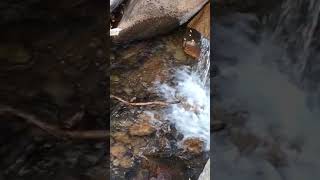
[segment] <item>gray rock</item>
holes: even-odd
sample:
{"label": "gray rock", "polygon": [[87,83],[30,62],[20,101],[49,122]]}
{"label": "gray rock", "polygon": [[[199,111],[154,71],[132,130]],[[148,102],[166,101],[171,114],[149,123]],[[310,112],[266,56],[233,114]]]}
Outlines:
{"label": "gray rock", "polygon": [[206,164],[203,170],[198,179],[199,180],[210,180],[210,159],[209,159]]}

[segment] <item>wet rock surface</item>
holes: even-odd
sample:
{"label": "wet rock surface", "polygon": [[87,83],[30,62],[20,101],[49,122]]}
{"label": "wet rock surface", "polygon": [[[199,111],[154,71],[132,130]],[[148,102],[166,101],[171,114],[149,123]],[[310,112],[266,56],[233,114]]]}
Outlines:
{"label": "wet rock surface", "polygon": [[185,53],[192,57],[196,59],[198,59],[201,53],[201,38],[211,39],[210,38],[210,30],[211,32],[210,23],[211,25],[210,20],[211,15],[210,10],[210,3],[207,3],[196,15],[196,16],[191,19],[187,26],[188,26],[184,39],[183,44],[184,49]]}
{"label": "wet rock surface", "polygon": [[162,34],[167,33],[183,24],[189,20],[193,16],[209,1],[205,0],[191,1],[181,0],[169,0],[155,1],[133,0],[129,0],[124,9],[123,15],[119,23],[116,27],[120,29],[119,34],[111,39],[115,42],[121,43],[135,40],[144,39],[152,37]]}
{"label": "wet rock surface", "polygon": [[[124,146],[127,151],[121,158],[113,157],[111,161],[111,173],[113,179],[133,179],[137,180],[144,179],[196,179],[199,175],[206,162],[208,155],[202,148],[201,143],[190,148],[196,153],[191,153],[185,150],[181,145],[183,137],[168,120],[164,118],[164,107],[158,106],[128,106],[112,98],[111,107],[112,111],[111,118],[111,126],[113,137],[111,143],[111,147],[120,145]],[[181,28],[180,30],[167,36],[160,36],[153,40],[149,40],[141,42],[136,42],[122,46],[115,47],[112,52],[111,71],[112,78],[110,80],[111,94],[118,96],[131,102],[142,102],[163,101],[159,96],[155,90],[155,82],[170,82],[172,73],[174,68],[184,65],[191,65],[196,62],[184,53],[182,44],[185,28]]]}
{"label": "wet rock surface", "polygon": [[[105,8],[98,3],[84,1],[78,2],[72,1],[63,3],[59,1],[52,2],[28,1],[21,2],[13,1],[1,1],[0,8],[5,7],[6,11],[1,11],[2,25],[0,32],[0,104],[12,105],[17,108],[27,112],[48,123],[75,130],[104,130],[107,116],[105,98],[105,71],[107,63],[105,59],[105,44],[103,34],[105,34]],[[1,114],[0,149],[0,164],[1,178],[14,180],[25,179],[59,179],[63,180],[80,179],[105,179],[109,175],[106,170],[109,165],[106,159],[108,147],[106,142],[92,141],[72,141],[59,139],[27,123],[22,119],[9,114]],[[52,12],[45,8],[50,6]]]}
{"label": "wet rock surface", "polygon": [[199,154],[203,152],[204,150],[204,144],[201,140],[194,138],[191,138],[187,139],[183,141],[183,145],[185,150],[190,153]]}
{"label": "wet rock surface", "polygon": [[133,125],[129,128],[129,134],[133,136],[144,136],[152,134],[155,130],[150,123],[146,122],[140,122],[142,123],[138,123]]}

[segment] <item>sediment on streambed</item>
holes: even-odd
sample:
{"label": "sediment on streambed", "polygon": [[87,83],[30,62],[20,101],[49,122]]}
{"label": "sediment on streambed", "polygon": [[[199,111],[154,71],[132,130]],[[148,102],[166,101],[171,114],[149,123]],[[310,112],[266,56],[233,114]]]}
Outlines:
{"label": "sediment on streambed", "polygon": [[[206,91],[200,79],[191,69],[196,66],[198,62],[184,53],[181,41],[183,38],[185,29],[181,29],[180,32],[173,33],[172,35],[160,37],[151,42],[149,41],[136,43],[119,51],[115,51],[115,60],[111,62],[119,65],[113,69],[111,79],[111,93],[129,100],[135,97],[132,102],[145,102],[152,101],[175,102],[173,105],[183,101],[186,108],[185,112],[191,111],[189,118],[195,118],[191,120],[202,122],[189,138],[183,138],[189,136],[180,130],[168,114],[171,111],[172,105],[162,107],[156,106],[130,107],[115,100],[111,107],[114,108],[114,114],[111,118],[111,129],[114,129],[111,146],[114,150],[113,158],[111,162],[112,172],[117,178],[132,177],[141,177],[142,171],[148,174],[148,177],[166,176],[175,177],[177,173],[184,176],[183,180],[188,177],[195,179],[201,172],[206,162],[208,155],[206,148],[208,144],[206,130],[210,125],[203,126],[208,122],[208,119],[198,117],[198,119],[192,116],[199,116],[199,110],[204,111],[202,105],[208,105],[205,98],[207,96]],[[178,84],[180,76],[175,79],[176,73],[184,66],[189,67],[189,71],[184,71],[186,77],[189,83],[198,86],[198,90],[202,91],[203,102],[196,102],[199,106],[197,112],[187,108],[192,103],[191,98],[187,99],[188,95],[184,93],[180,94],[181,99],[166,99],[159,91],[160,86],[165,84],[168,85]],[[174,159],[178,163],[176,167],[171,167],[169,159]],[[160,172],[155,172],[153,168],[161,168]],[[136,59],[142,59],[138,67]],[[118,148],[123,155],[118,156]],[[176,169],[175,171],[169,171],[170,167]],[[122,68],[127,68],[127,71],[123,72]],[[174,85],[172,88],[178,90]],[[126,174],[131,171],[130,175]]]}
{"label": "sediment on streambed", "polygon": [[[209,71],[209,40],[203,40],[199,32],[193,36],[189,36],[187,27],[184,25],[164,35],[162,31],[153,35],[153,40],[143,35],[142,40],[123,44],[118,42],[112,52],[111,66],[115,65],[111,73],[111,94],[120,97],[130,103],[122,103],[114,98],[111,105],[114,113],[111,118],[111,151],[111,172],[115,179],[140,179],[161,178],[170,179],[174,178],[181,179],[197,179],[208,160],[210,143],[209,136],[210,132],[209,111],[209,86],[208,81]],[[186,54],[183,42],[194,40],[199,46],[199,54],[195,58]],[[165,106],[150,105],[146,106],[130,106],[131,103],[140,102],[157,102],[168,102]],[[189,123],[189,129],[183,127],[182,119]],[[144,28],[153,28],[152,24]],[[196,46],[189,46],[189,48],[196,48]],[[165,26],[169,25],[163,20]],[[115,24],[113,28],[120,27]],[[184,12],[180,9],[178,13]],[[175,25],[171,28],[178,27]]]}

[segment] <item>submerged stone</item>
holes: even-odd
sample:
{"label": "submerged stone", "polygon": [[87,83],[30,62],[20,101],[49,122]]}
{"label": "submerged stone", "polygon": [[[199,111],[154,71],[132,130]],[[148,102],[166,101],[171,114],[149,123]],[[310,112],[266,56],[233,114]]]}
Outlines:
{"label": "submerged stone", "polygon": [[210,38],[210,3],[208,3],[188,24],[188,29],[184,38],[183,46],[184,48],[185,53],[196,59],[198,59],[200,55],[201,51],[201,38],[211,39]]}

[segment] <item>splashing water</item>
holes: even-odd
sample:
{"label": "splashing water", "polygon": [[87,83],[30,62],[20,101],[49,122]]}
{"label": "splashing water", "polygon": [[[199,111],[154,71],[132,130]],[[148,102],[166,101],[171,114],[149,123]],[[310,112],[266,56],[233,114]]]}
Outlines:
{"label": "splashing water", "polygon": [[272,13],[270,18],[272,26],[274,26],[273,39],[281,39],[284,43],[285,48],[289,51],[289,54],[292,54],[289,61],[287,59],[282,62],[287,69],[284,71],[288,73],[296,79],[300,80],[304,79],[306,71],[310,65],[308,61],[310,61],[310,54],[312,49],[311,45],[317,35],[317,27],[319,26],[320,6],[320,0],[293,0],[287,0],[282,3],[281,7],[278,13]]}
{"label": "splashing water", "polygon": [[[308,65],[307,59],[312,48],[311,42],[316,34],[315,27],[319,20],[320,5],[319,1],[288,0],[283,3],[283,9],[288,9],[272,15],[276,18],[275,31],[271,33],[266,32],[267,35],[256,41],[250,38],[262,33],[259,29],[256,33],[254,29],[247,20],[252,17],[248,13],[243,20],[232,21],[235,26],[231,27],[219,22],[216,25],[216,43],[220,45],[215,52],[219,55],[219,62],[225,61],[218,66],[222,67],[218,78],[215,82],[219,85],[221,96],[221,105],[233,112],[239,112],[245,109],[250,115],[245,117],[246,121],[240,128],[236,123],[229,125],[236,127],[237,131],[228,131],[228,136],[224,133],[215,136],[215,153],[220,155],[216,158],[214,179],[228,180],[233,179],[258,179],[265,180],[270,179],[281,180],[319,179],[320,175],[319,171],[320,163],[318,156],[320,145],[314,138],[319,136],[319,112],[315,107],[311,110],[308,103],[309,94],[293,83],[290,76],[294,74],[300,77],[304,65]],[[245,134],[249,133],[271,144],[265,145],[252,141],[246,136],[241,140],[240,133]],[[301,7],[299,3],[308,4],[309,11],[303,13],[299,12]],[[282,60],[286,71],[279,71],[277,61]],[[304,17],[309,21],[297,21],[297,17]],[[262,29],[269,29],[269,24],[263,24]],[[296,65],[299,66],[300,62],[302,66],[298,68],[292,68]],[[278,150],[269,147],[275,146],[279,146]],[[278,39],[270,42],[270,37]],[[251,148],[253,144],[257,144],[256,148]],[[234,63],[229,63],[231,58]],[[255,32],[250,34],[246,32]]]}
{"label": "splashing water", "polygon": [[180,103],[170,105],[166,110],[167,115],[166,116],[184,136],[184,139],[189,138],[199,138],[204,141],[206,150],[209,150],[210,144],[210,87],[209,83],[210,55],[210,41],[204,38],[201,38],[201,52],[196,66],[192,67],[184,67],[177,69],[174,75],[174,87],[167,84],[158,84],[157,88],[162,96],[168,101],[180,101]]}

